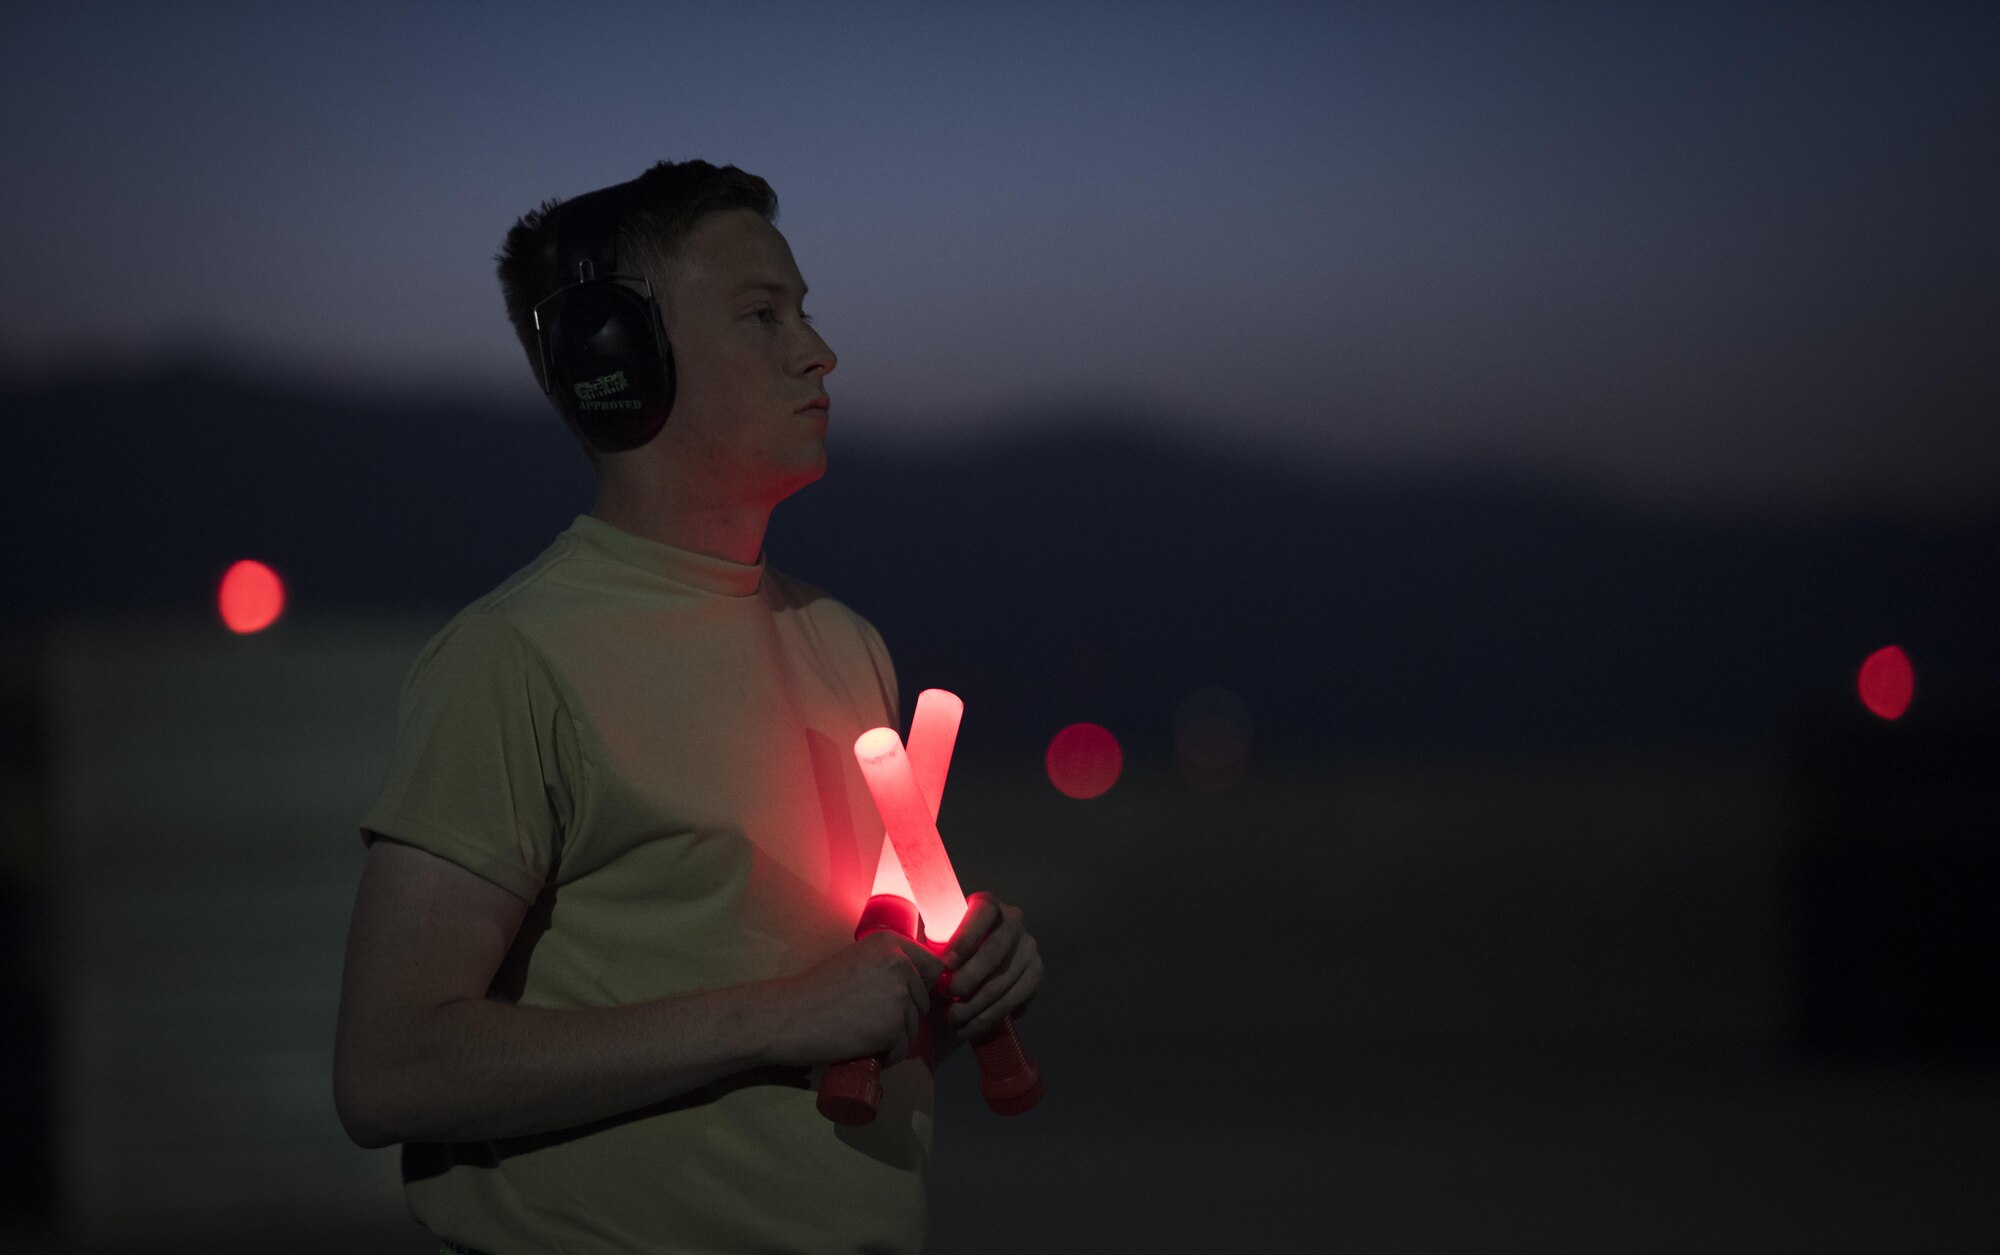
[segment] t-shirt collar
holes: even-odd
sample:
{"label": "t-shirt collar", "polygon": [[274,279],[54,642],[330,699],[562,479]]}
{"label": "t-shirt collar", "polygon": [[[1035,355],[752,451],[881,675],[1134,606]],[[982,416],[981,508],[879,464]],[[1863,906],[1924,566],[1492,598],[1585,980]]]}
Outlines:
{"label": "t-shirt collar", "polygon": [[568,530],[586,549],[607,560],[614,561],[681,584],[725,596],[748,597],[758,592],[765,564],[761,551],[757,562],[749,565],[664,544],[620,529],[596,517],[578,514]]}

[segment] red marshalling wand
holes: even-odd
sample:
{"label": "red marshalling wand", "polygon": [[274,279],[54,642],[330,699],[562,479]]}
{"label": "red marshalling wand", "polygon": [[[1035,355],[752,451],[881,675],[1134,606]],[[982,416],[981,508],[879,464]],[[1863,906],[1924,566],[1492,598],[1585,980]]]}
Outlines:
{"label": "red marshalling wand", "polygon": [[[946,691],[930,688],[919,695],[907,751],[893,729],[882,727],[865,732],[855,743],[855,754],[887,832],[875,889],[856,929],[856,937],[884,928],[915,938],[915,915],[921,911],[927,946],[942,951],[966,914],[966,902],[934,821],[963,709],[962,701]],[[1009,1015],[971,1044],[981,1075],[981,1091],[990,1109],[1003,1116],[1026,1112],[1041,1099],[1043,1087],[1038,1067],[1024,1052]],[[821,1112],[838,1123],[856,1125],[871,1122],[881,1100],[880,1061],[869,1057],[831,1065],[823,1075],[817,1103]],[[934,991],[941,996],[949,993],[949,972]],[[908,888],[908,898],[893,891]]]}

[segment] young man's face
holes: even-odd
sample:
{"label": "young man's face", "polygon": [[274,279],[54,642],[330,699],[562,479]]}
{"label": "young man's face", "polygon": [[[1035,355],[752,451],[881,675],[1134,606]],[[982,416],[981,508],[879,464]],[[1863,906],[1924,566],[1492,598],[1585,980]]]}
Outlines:
{"label": "young man's face", "polygon": [[753,210],[731,210],[704,218],[681,244],[662,304],[678,374],[676,400],[659,439],[668,454],[705,487],[730,496],[776,502],[824,474],[827,416],[824,376],[835,368],[837,357],[804,318],[805,285],[783,235]]}

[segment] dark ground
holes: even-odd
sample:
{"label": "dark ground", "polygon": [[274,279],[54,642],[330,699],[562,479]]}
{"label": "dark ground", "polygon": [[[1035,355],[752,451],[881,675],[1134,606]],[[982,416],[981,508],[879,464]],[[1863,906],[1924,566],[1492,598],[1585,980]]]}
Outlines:
{"label": "dark ground", "polygon": [[[982,1109],[970,1070],[947,1072],[934,1172],[932,1252],[995,1255],[1029,1252],[1299,1250],[1374,1252],[1986,1252],[1999,1249],[2000,1087],[1992,1077],[1804,1067],[1757,1059],[1652,1061],[1367,1058],[1309,1047],[1255,1054],[1211,1044],[1132,1041],[1127,1049],[1039,1048],[1050,1088],[1043,1108],[1006,1123]],[[410,1222],[386,1215],[370,1226],[302,1222],[296,1230],[225,1235],[139,1248],[162,1253],[325,1255],[361,1251],[431,1255],[437,1248]],[[26,1255],[113,1247],[63,1248],[33,1234],[0,1232],[0,1248]]]}
{"label": "dark ground", "polygon": [[[1949,1059],[1803,1052],[1796,1036],[1799,961],[1785,922],[1787,798],[1753,753],[1353,762],[1263,772],[1222,793],[1196,794],[1142,768],[1099,801],[1078,804],[1020,782],[1022,762],[960,763],[944,819],[966,880],[1027,904],[1051,974],[1022,1034],[1048,1079],[1043,1106],[1011,1120],[984,1111],[968,1061],[941,1076],[930,1251],[945,1253],[1268,1250],[1386,1252],[1967,1252],[2000,1250],[2000,1071],[1991,1055]],[[158,1252],[434,1252],[398,1206],[368,1217],[301,1217],[295,1227],[117,1245]],[[114,1247],[68,1247],[21,1229],[0,1232],[0,1249],[31,1255],[97,1255]]]}

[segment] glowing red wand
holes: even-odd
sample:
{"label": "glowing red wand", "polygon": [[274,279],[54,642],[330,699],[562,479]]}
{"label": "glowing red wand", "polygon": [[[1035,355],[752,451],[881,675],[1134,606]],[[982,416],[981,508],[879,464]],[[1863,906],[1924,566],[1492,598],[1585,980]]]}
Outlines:
{"label": "glowing red wand", "polygon": [[[918,695],[908,751],[912,769],[935,819],[962,715],[963,701],[943,690],[929,688]],[[884,836],[872,890],[853,935],[858,939],[874,931],[887,930],[915,940],[918,933],[918,912],[911,889],[892,841]],[[863,1125],[875,1119],[882,1095],[879,1058],[865,1057],[830,1065],[822,1075],[817,1102],[820,1111],[835,1122],[847,1125]],[[929,1020],[921,1022],[911,1053],[928,1058],[930,1050]],[[935,992],[943,998],[948,992],[948,976]]]}
{"label": "glowing red wand", "polygon": [[[908,752],[892,728],[866,731],[856,742],[855,754],[887,832],[875,889],[857,933],[896,925],[896,880],[902,879],[922,916],[929,945],[941,949],[956,931],[968,908],[934,821],[964,704],[953,695],[933,688],[919,695]],[[1009,1015],[972,1044],[981,1075],[981,1091],[992,1111],[1010,1115],[1027,1111],[1039,1101],[1043,1088],[1038,1067],[1025,1055]],[[835,1065],[823,1077],[819,1108],[831,1118],[852,1124],[872,1120],[880,1092],[874,1059]],[[948,992],[949,974],[939,990]]]}
{"label": "glowing red wand", "polygon": [[[913,894],[932,945],[942,948],[956,931],[966,912],[965,900],[911,760],[893,729],[877,728],[863,734],[855,743],[856,756]],[[981,1090],[990,1108],[1001,1114],[1017,1114],[1033,1107],[1043,1092],[1039,1070],[1022,1049],[1010,1016],[1004,1016],[998,1025],[973,1043],[981,1074]],[[942,763],[931,760],[931,747],[919,742],[927,771],[935,772],[940,795],[943,769],[948,762],[948,745]],[[936,691],[938,701],[962,709],[962,704],[948,693]],[[913,740],[923,731],[920,720],[913,720]],[[956,717],[949,720],[955,734]]]}

